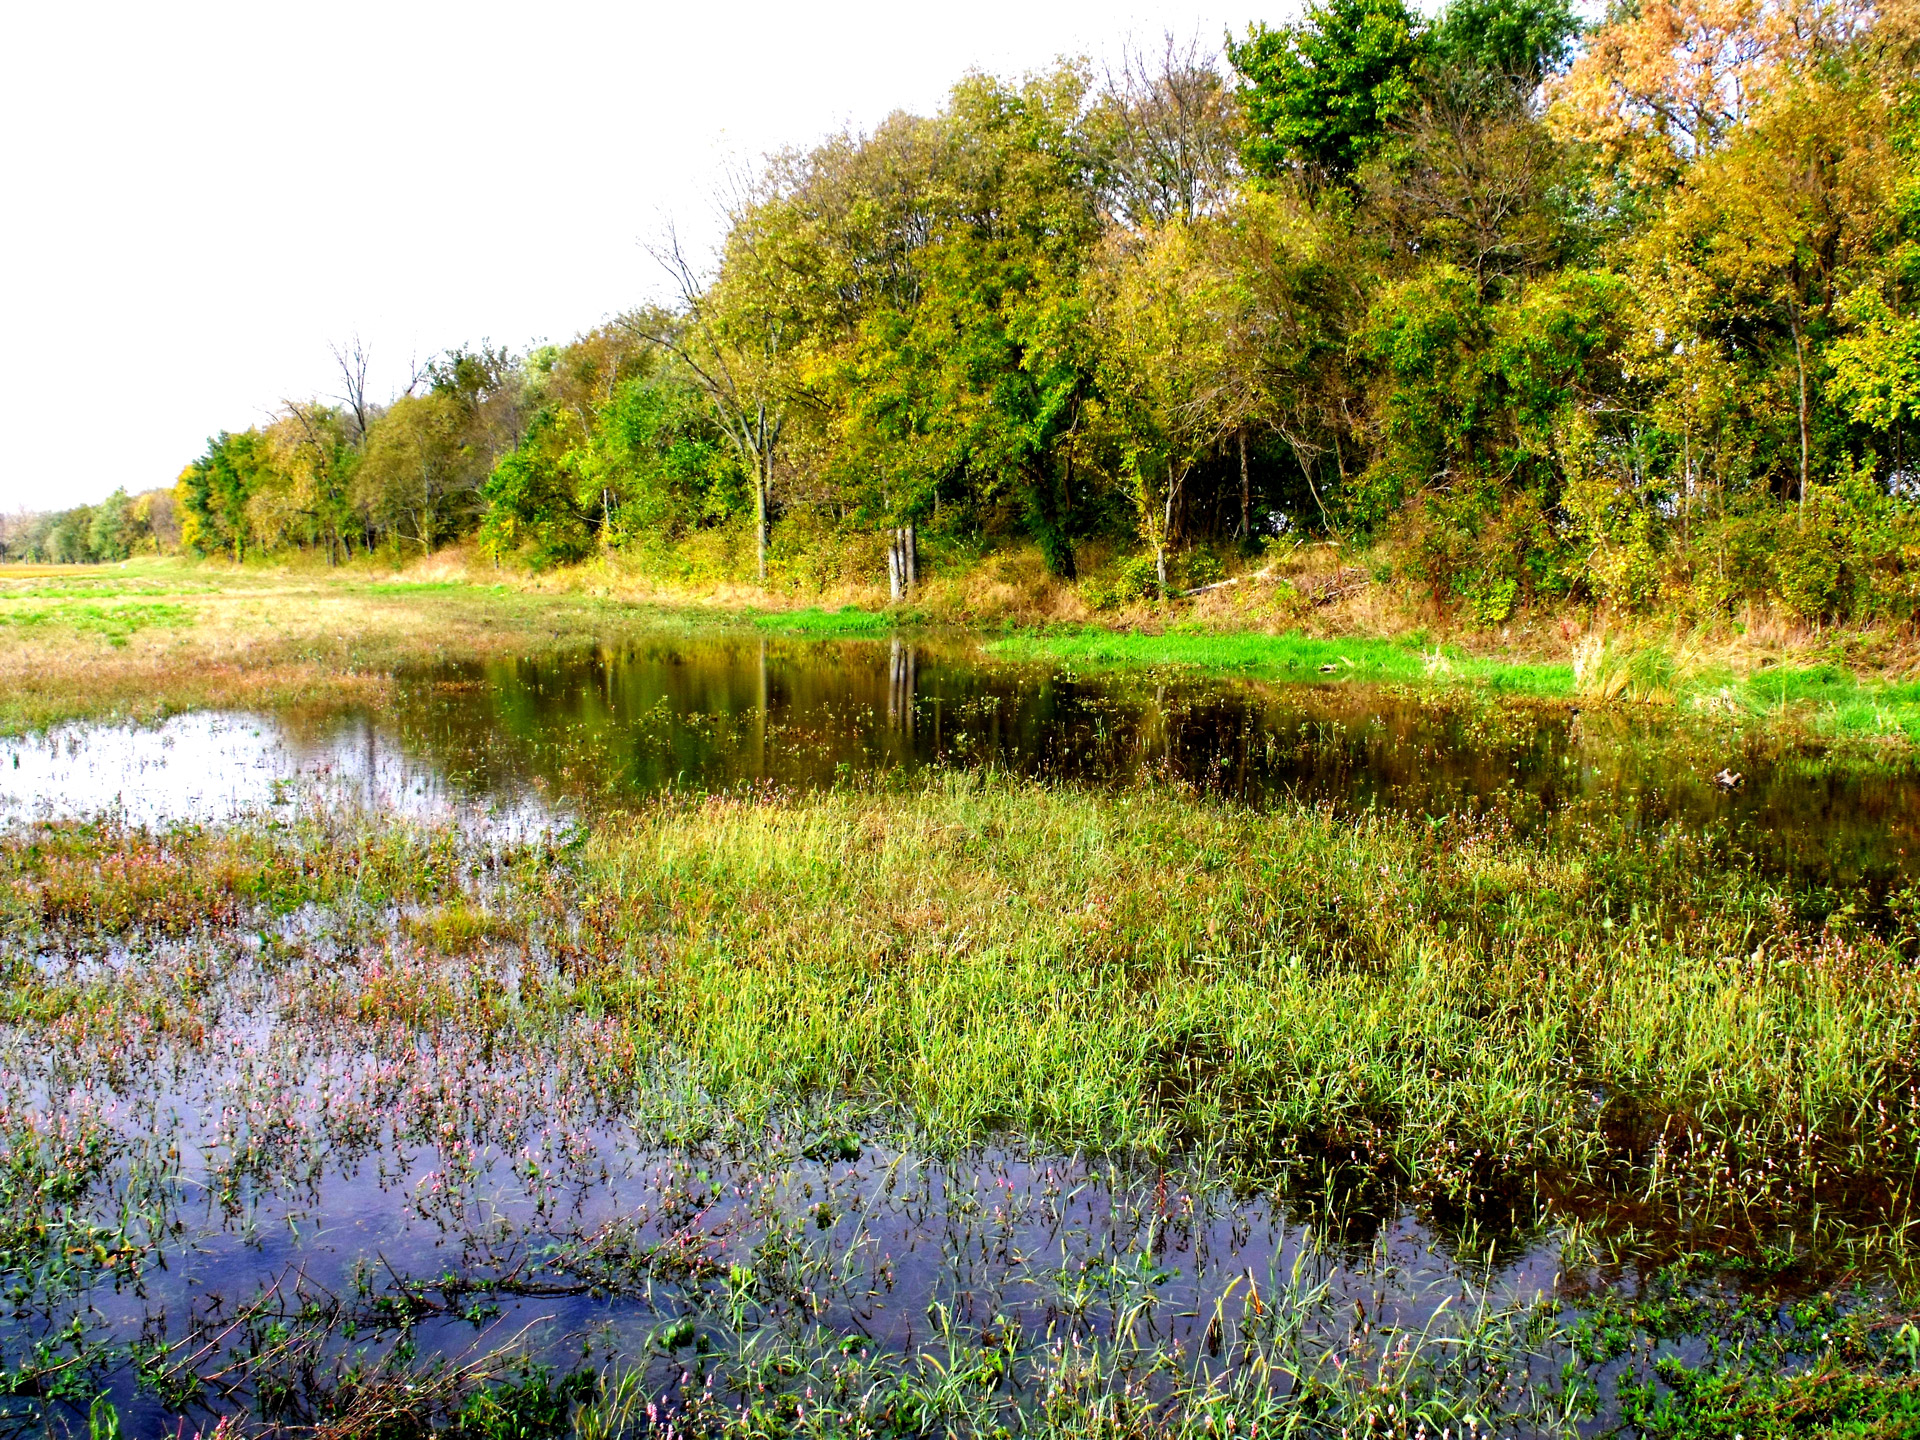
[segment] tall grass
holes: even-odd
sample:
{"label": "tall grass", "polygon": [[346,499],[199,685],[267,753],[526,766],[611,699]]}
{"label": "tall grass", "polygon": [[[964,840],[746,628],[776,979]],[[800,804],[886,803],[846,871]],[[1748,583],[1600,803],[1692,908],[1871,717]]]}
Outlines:
{"label": "tall grass", "polygon": [[[958,1141],[1008,1127],[1062,1146],[1208,1147],[1257,1169],[1325,1158],[1392,1167],[1441,1193],[1471,1194],[1491,1177],[1548,1167],[1578,1175],[1627,1160],[1653,1182],[1692,1183],[1728,1164],[1773,1194],[1810,1196],[1836,1165],[1897,1172],[1915,1153],[1920,981],[1902,938],[1799,923],[1790,898],[1684,837],[1586,834],[1569,843],[1524,844],[1469,827],[1295,809],[1260,815],[1192,805],[1173,793],[1079,794],[989,778],[941,777],[920,788],[762,801],[661,802],[595,835],[583,855],[584,884],[605,923],[574,1003],[606,1004],[692,1060],[703,1083],[750,1109],[796,1093],[883,1094],[908,1105],[928,1132]],[[649,955],[644,975],[622,957]]]}

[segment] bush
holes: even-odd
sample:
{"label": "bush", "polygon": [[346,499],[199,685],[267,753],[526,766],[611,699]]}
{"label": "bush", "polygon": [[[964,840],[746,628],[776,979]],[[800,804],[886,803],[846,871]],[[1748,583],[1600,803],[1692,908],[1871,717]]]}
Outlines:
{"label": "bush", "polygon": [[1083,579],[1079,586],[1080,597],[1089,607],[1098,610],[1119,608],[1158,595],[1158,580],[1154,557],[1149,554],[1122,557]]}

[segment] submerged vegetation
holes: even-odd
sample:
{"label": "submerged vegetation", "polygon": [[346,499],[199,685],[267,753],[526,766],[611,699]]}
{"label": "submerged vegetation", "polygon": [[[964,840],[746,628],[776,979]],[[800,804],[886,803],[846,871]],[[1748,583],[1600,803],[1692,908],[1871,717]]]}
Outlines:
{"label": "submerged vegetation", "polygon": [[[125,1415],[222,1412],[323,1433],[614,1434],[664,1423],[683,1435],[992,1432],[1562,1433],[1596,1418],[1640,1434],[1709,1434],[1719,1415],[1901,1426],[1913,1412],[1920,1362],[1899,1298],[1911,1284],[1920,1126],[1920,974],[1909,906],[1881,933],[1773,887],[1682,836],[1609,833],[1533,845],[1464,822],[1340,824],[1322,810],[1255,816],[1153,788],[1100,796],[977,775],[813,793],[666,796],[577,833],[506,844],[343,813],[300,811],[220,828],[42,822],[0,841],[6,935],[7,1385],[20,1418],[81,1409],[106,1381]],[[343,1246],[330,1211],[365,1191],[393,1217]],[[913,1259],[933,1214],[959,1248]],[[1264,1221],[1235,1197],[1252,1184],[1281,1198]],[[294,1242],[280,1261],[255,1249],[276,1226]]]}

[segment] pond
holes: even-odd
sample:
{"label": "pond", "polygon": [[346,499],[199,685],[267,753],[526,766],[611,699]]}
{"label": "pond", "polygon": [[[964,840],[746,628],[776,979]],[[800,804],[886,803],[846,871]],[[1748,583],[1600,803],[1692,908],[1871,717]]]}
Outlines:
{"label": "pond", "polygon": [[[878,1382],[906,1355],[939,1353],[947,1370],[1017,1356],[1033,1400],[1071,1374],[1152,1396],[1230,1388],[1252,1359],[1293,1386],[1391,1381],[1427,1364],[1513,1434],[1598,1430],[1610,1412],[1574,1415],[1564,1390],[1567,1353],[1530,1328],[1590,1295],[1666,1284],[1607,1246],[1586,1218],[1532,1199],[1450,1211],[1397,1195],[1280,1194],[1225,1181],[1205,1160],[1125,1163],[1004,1144],[960,1151],[916,1145],[910,1118],[882,1131],[823,1102],[738,1124],[612,1018],[583,1008],[544,1037],[539,1061],[496,1051],[490,1033],[427,1022],[459,973],[486,977],[458,1006],[516,993],[565,965],[550,936],[468,933],[445,955],[422,943],[447,907],[350,897],[274,915],[241,911],[174,934],[74,935],[24,956],[65,993],[137,974],[145,1002],[0,1025],[13,1309],[0,1335],[16,1383],[0,1428],[78,1427],[85,1377],[113,1394],[128,1435],[162,1435],[226,1412],[315,1425],[371,1366],[472,1365],[506,1349],[555,1365],[633,1369],[675,1414],[699,1412],[702,1358],[778,1341],[804,1376],[851,1366]],[[458,878],[560,854],[571,828],[658,792],[882,784],[936,767],[985,767],[1061,785],[1173,787],[1215,804],[1377,809],[1528,834],[1612,819],[1699,832],[1823,905],[1873,904],[1909,877],[1920,776],[1778,758],[1707,718],[1678,726],[1467,696],[1004,665],[957,640],[793,641],[723,633],[411,671],[381,710],[180,715],[151,728],[74,724],[0,747],[0,805],[13,823],[102,816],[131,868],[143,863],[137,827],[359,811],[452,828]],[[1705,1353],[1708,1341],[1680,1334],[1635,1354],[1602,1356],[1587,1379]],[[1717,1271],[1689,1283],[1736,1297],[1747,1280]]]}
{"label": "pond", "polygon": [[1450,692],[1094,673],[994,661],[973,644],[949,640],[793,641],[719,632],[404,673],[388,709],[297,715],[184,715],[152,728],[71,724],[0,748],[0,813],[21,816],[79,815],[118,805],[131,819],[231,815],[310,791],[417,817],[450,816],[517,830],[672,788],[812,787],[939,766],[985,767],[1059,783],[1123,786],[1156,780],[1256,808],[1280,801],[1494,820],[1523,834],[1600,815],[1653,830],[1673,825],[1723,839],[1728,851],[1795,885],[1875,898],[1907,879],[1920,834],[1920,768],[1829,764],[1793,754],[1775,755],[1723,718],[1598,712]]}

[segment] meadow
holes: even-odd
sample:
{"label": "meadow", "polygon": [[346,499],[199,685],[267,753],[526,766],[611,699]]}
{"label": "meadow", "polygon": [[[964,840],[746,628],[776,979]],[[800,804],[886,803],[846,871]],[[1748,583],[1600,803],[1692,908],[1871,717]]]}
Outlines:
{"label": "meadow", "polygon": [[[1908,1436],[1920,1422],[1920,889],[1862,892],[1770,868],[1719,830],[1587,806],[1531,827],[1497,811],[1366,812],[1283,793],[1243,805],[1160,771],[1103,784],[1034,779],[981,762],[624,793],[586,788],[531,830],[365,808],[316,787],[219,820],[19,812],[0,836],[0,1256],[11,1309],[0,1325],[0,1421],[11,1433],[380,1435],[1373,1435]],[[408,705],[404,663],[533,655],[595,637],[702,634],[712,618],[639,612],[611,598],[264,575],[189,591],[207,572],[164,573],[9,599],[68,614],[6,633],[11,725],[211,706],[290,715]],[[26,686],[60,624],[100,677]],[[189,619],[87,633],[79,607],[177,606]],[[727,619],[740,632],[834,629],[833,614]]]}

